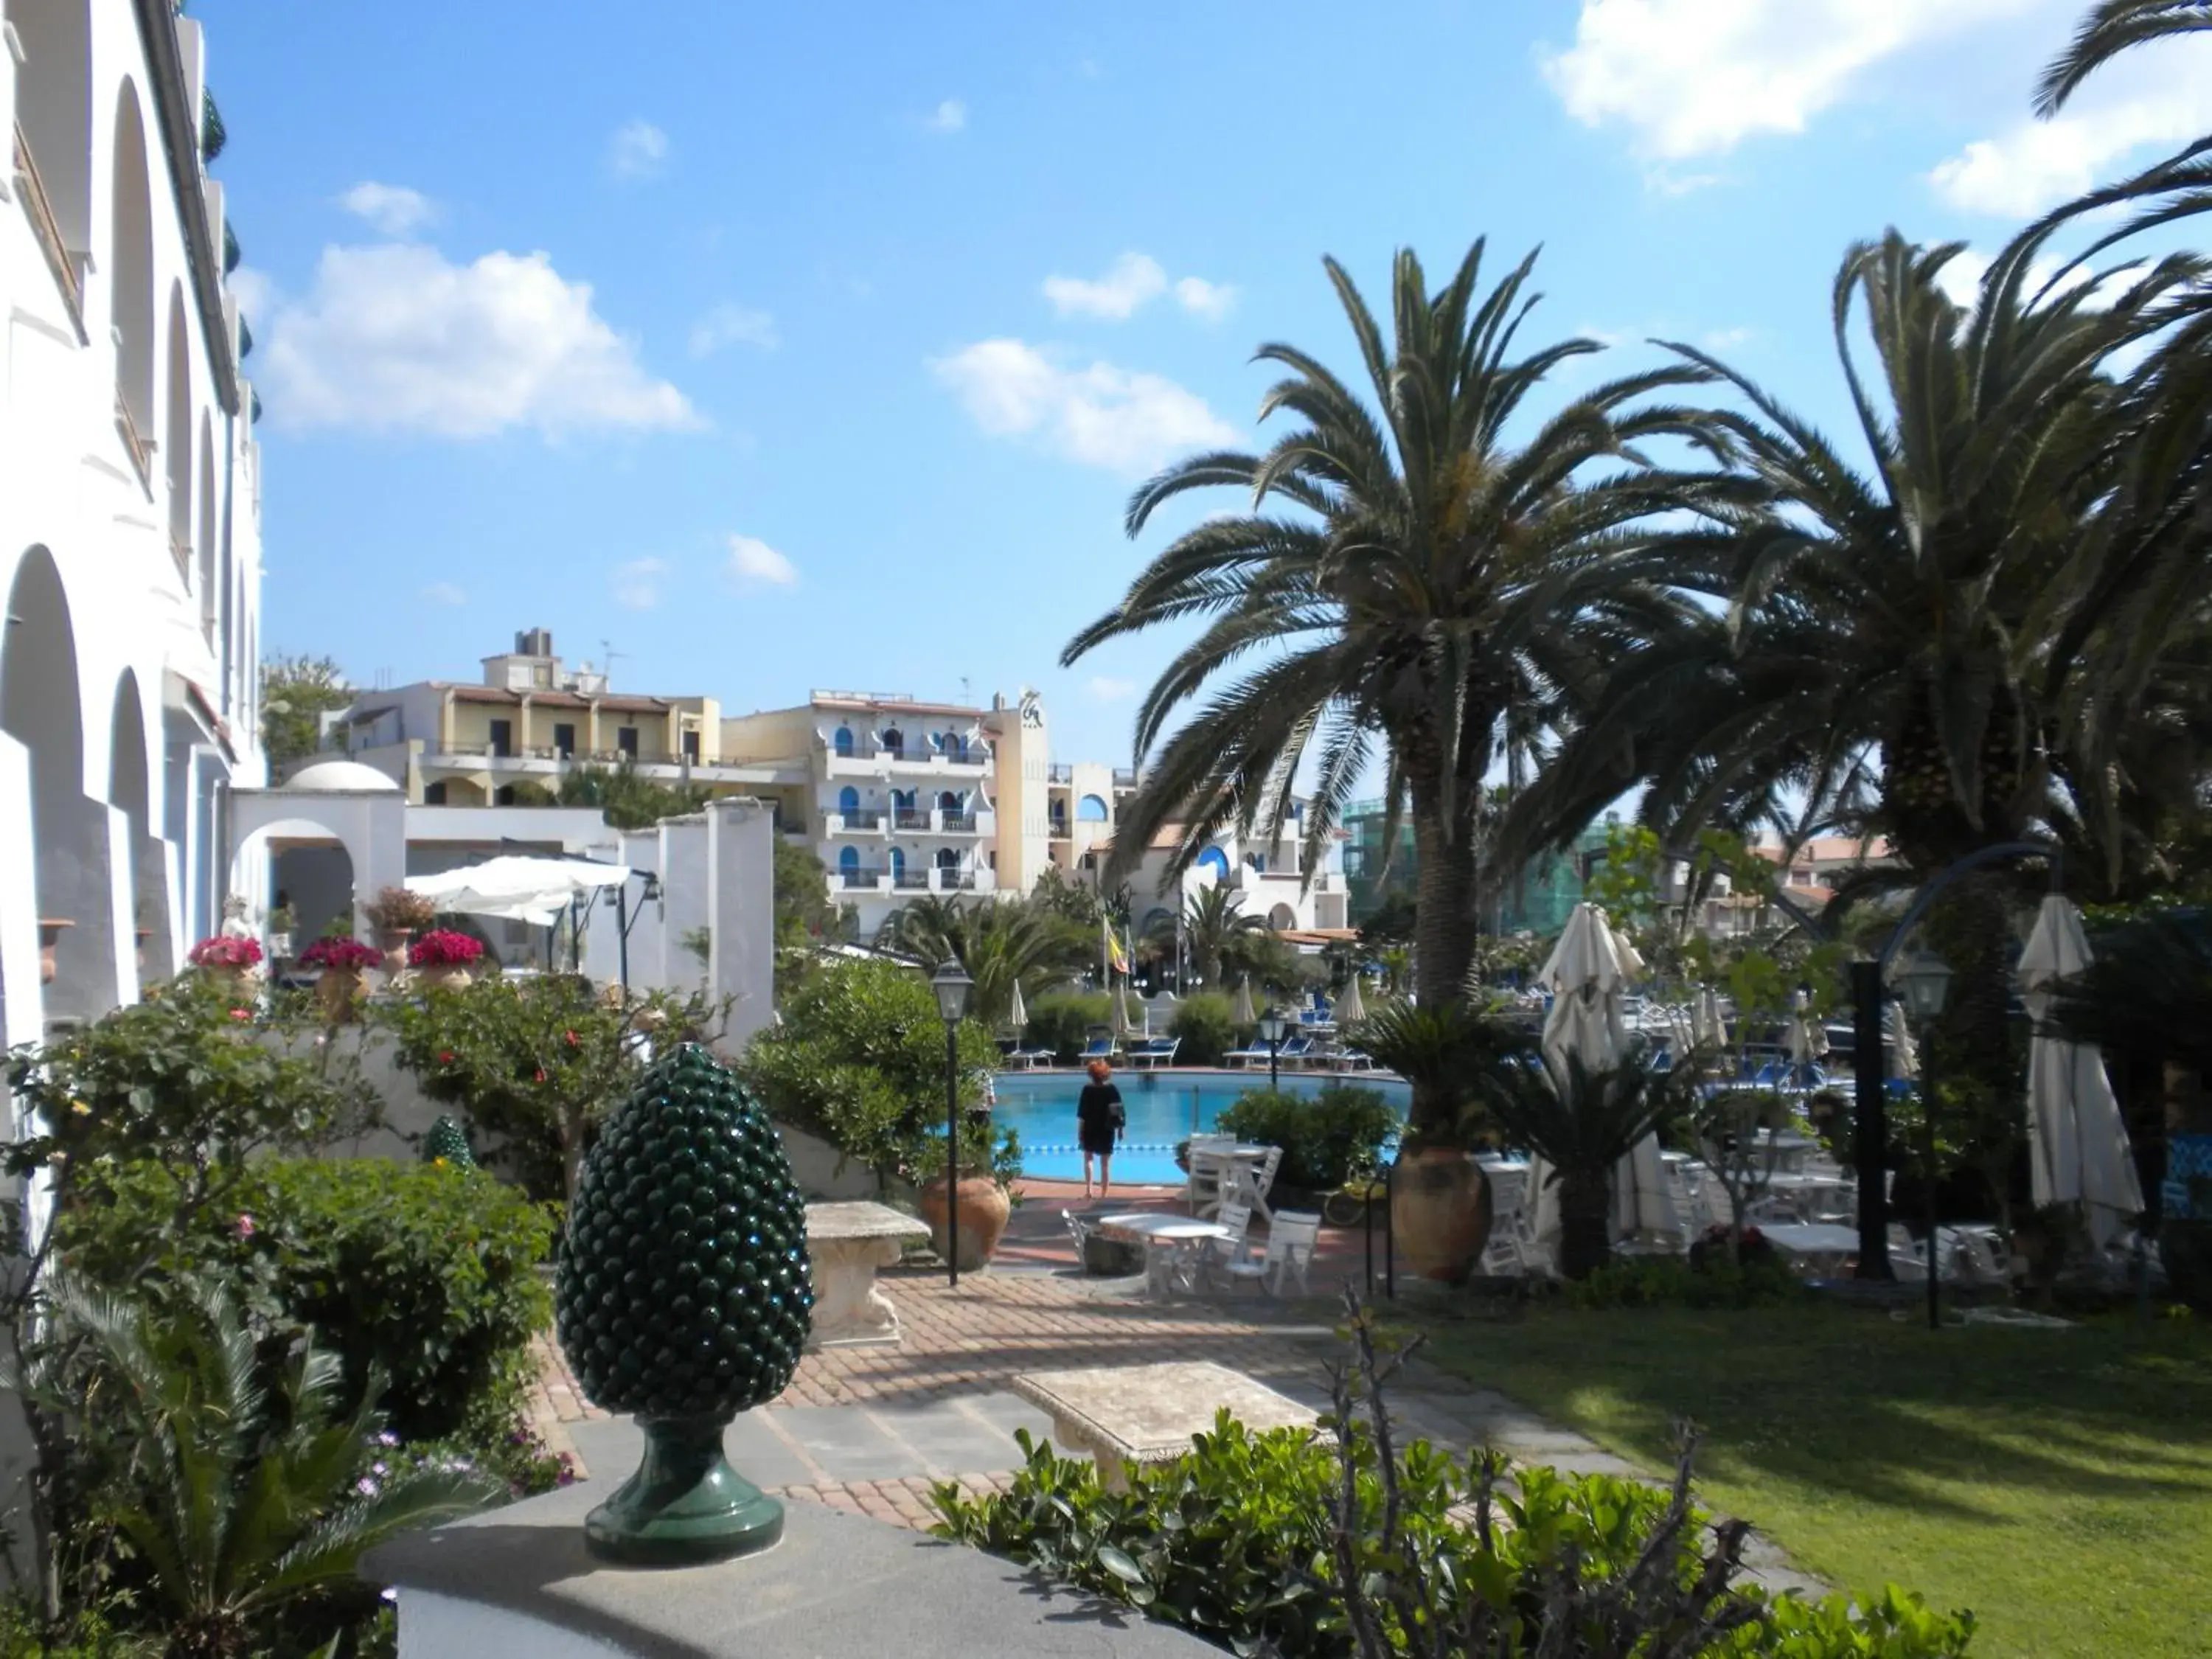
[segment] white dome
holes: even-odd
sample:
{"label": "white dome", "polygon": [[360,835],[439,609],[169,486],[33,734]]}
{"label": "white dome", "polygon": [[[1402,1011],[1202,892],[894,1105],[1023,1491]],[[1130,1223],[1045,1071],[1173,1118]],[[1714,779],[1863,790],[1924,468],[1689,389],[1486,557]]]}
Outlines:
{"label": "white dome", "polygon": [[299,770],[278,787],[283,793],[401,793],[401,786],[386,774],[364,763],[342,758],[316,762]]}

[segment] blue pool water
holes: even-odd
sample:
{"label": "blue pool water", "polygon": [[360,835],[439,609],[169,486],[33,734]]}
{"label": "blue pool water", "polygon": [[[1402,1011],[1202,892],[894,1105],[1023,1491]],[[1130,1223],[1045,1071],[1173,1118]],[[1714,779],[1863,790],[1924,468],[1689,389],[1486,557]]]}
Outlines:
{"label": "blue pool water", "polygon": [[[1219,1113],[1248,1089],[1266,1087],[1265,1069],[1249,1073],[1167,1069],[1142,1072],[1117,1070],[1113,1079],[1121,1092],[1127,1121],[1125,1139],[1112,1161],[1113,1179],[1136,1184],[1178,1184],[1184,1179],[1173,1158],[1175,1146],[1194,1133],[1211,1130]],[[1079,1072],[1022,1072],[997,1073],[994,1125],[1015,1129],[1022,1145],[1024,1172],[1043,1178],[1081,1179],[1081,1157],[1076,1143],[1075,1105],[1085,1077]],[[1348,1082],[1377,1091],[1402,1113],[1410,1103],[1410,1086],[1397,1079],[1283,1073],[1279,1084],[1286,1092],[1315,1095],[1328,1082]]]}

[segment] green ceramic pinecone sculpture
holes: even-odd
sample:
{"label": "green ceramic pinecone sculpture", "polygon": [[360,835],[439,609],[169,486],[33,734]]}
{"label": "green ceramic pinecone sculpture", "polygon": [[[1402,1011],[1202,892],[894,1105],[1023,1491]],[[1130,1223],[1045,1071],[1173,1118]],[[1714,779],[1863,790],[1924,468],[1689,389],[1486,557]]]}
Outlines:
{"label": "green ceramic pinecone sculpture", "polygon": [[429,1163],[442,1162],[465,1169],[475,1169],[476,1162],[464,1131],[459,1123],[450,1115],[441,1115],[424,1138],[422,1152],[423,1162]]}
{"label": "green ceramic pinecone sculpture", "polygon": [[790,1383],[810,1328],[813,1297],[805,1244],[804,1203],[771,1123],[729,1072],[704,1047],[686,1043],[655,1062],[605,1123],[580,1172],[556,1284],[557,1337],[585,1395],[610,1412],[635,1413],[647,1433],[644,1466],[586,1524],[587,1541],[609,1559],[654,1563],[718,1559],[772,1543],[781,1529],[781,1508],[738,1477],[721,1459],[720,1431],[738,1412],[769,1402]]}

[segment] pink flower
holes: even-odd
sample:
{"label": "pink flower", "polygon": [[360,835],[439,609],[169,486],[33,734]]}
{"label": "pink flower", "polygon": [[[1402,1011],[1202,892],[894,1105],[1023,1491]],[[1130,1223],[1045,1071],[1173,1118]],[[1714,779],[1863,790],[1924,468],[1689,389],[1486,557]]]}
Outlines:
{"label": "pink flower", "polygon": [[542,1085],[546,1081],[547,1074],[542,1067],[534,1072],[533,1082],[537,1084]]}
{"label": "pink flower", "polygon": [[250,1008],[237,1007],[229,1010],[229,1018],[234,1022],[242,1023],[250,1021],[252,1016]]}
{"label": "pink flower", "polygon": [[580,1039],[577,1032],[572,1029],[564,1032],[564,1040],[572,1048],[580,1045]]}
{"label": "pink flower", "polygon": [[253,1218],[250,1213],[240,1213],[237,1218],[234,1229],[235,1237],[241,1240],[249,1239],[254,1236],[257,1230]]}

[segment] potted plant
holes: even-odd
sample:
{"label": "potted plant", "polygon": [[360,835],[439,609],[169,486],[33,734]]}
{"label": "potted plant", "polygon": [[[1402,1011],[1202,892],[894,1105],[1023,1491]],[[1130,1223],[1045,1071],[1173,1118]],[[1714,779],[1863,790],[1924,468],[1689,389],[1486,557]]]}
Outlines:
{"label": "potted plant", "polygon": [[942,1258],[952,1254],[946,1226],[948,1210],[957,1210],[958,1267],[963,1272],[979,1269],[989,1261],[1008,1224],[1015,1200],[1013,1184],[1022,1170],[1018,1139],[1012,1129],[962,1139],[959,1178],[948,1198],[945,1144],[935,1135],[924,1136],[908,1160],[908,1173],[916,1188],[916,1210],[931,1231],[932,1246]]}
{"label": "potted plant", "polygon": [[315,990],[326,1019],[332,1024],[351,1023],[356,1017],[357,1005],[365,992],[363,974],[383,961],[383,953],[370,945],[347,938],[324,938],[311,945],[301,957],[301,964],[321,969]]}
{"label": "potted plant", "polygon": [[289,904],[279,904],[270,915],[268,924],[270,953],[276,957],[284,957],[291,955],[293,938],[297,924],[296,914]]}
{"label": "potted plant", "polygon": [[425,895],[415,893],[402,886],[386,886],[360,908],[377,931],[377,943],[386,951],[385,967],[395,975],[408,965],[407,945],[414,934],[431,927],[436,917],[435,902]]}
{"label": "potted plant", "polygon": [[1503,1028],[1460,1002],[1425,1007],[1401,1002],[1382,1009],[1354,1029],[1353,1040],[1378,1063],[1403,1077],[1412,1086],[1413,1098],[1391,1180],[1391,1219],[1397,1246],[1419,1275],[1456,1285],[1468,1280],[1487,1246],[1494,1213],[1489,1179],[1475,1160],[1470,1145],[1481,1122],[1468,1112],[1479,1073],[1497,1065],[1510,1038]]}
{"label": "potted plant", "polygon": [[467,985],[473,977],[470,970],[483,954],[483,944],[470,935],[449,929],[434,929],[414,940],[406,951],[407,963],[427,986],[458,988]]}
{"label": "potted plant", "polygon": [[220,934],[199,941],[188,951],[187,963],[215,979],[240,983],[251,977],[264,958],[259,941],[249,937]]}

